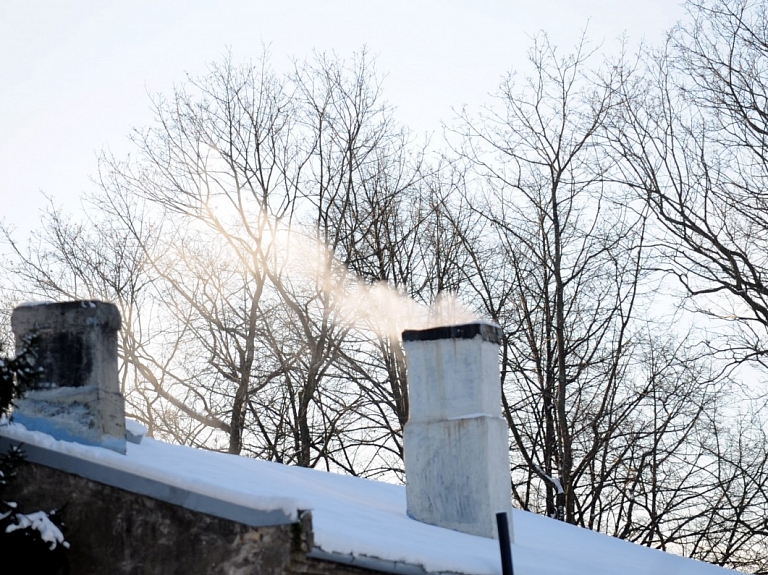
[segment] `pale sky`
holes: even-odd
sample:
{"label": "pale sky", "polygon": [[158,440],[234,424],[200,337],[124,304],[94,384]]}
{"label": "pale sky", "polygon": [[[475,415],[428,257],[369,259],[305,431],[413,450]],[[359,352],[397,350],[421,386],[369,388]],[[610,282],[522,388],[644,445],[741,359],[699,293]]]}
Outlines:
{"label": "pale sky", "polygon": [[685,15],[677,0],[442,0],[438,1],[364,0],[285,1],[243,0],[0,0],[0,219],[16,224],[19,239],[35,226],[46,201],[40,191],[52,197],[56,205],[76,212],[81,194],[94,189],[88,178],[96,171],[96,153],[105,146],[121,156],[130,149],[126,137],[131,129],[151,123],[148,93],[169,92],[174,84],[183,82],[186,74],[200,75],[230,47],[235,62],[256,59],[268,45],[274,69],[288,69],[292,58],[305,59],[314,51],[333,51],[344,59],[365,46],[376,58],[378,72],[387,75],[383,86],[384,98],[397,108],[397,119],[418,132],[440,132],[441,121],[451,121],[454,109],[466,104],[474,109],[486,103],[506,72],[524,67],[531,36],[544,29],[552,41],[567,52],[587,26],[589,39],[610,51],[616,44],[615,39],[625,31],[633,47],[642,39],[653,44],[662,41],[664,32]]}

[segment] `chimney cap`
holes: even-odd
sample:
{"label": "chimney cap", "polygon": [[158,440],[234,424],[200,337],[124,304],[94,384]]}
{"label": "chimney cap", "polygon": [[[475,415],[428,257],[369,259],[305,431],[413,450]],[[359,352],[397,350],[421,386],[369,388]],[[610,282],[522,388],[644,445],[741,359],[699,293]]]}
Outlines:
{"label": "chimney cap", "polygon": [[501,345],[502,341],[502,332],[500,327],[496,324],[485,321],[477,321],[471,323],[430,328],[422,330],[406,330],[402,332],[402,337],[404,342],[418,341],[429,341],[445,339],[473,339],[479,335],[483,341],[485,341]]}
{"label": "chimney cap", "polygon": [[121,316],[117,306],[112,303],[98,300],[77,300],[57,302],[47,301],[23,303],[15,308],[11,316],[11,323],[13,331],[37,331],[63,328],[79,330],[99,327],[109,330],[119,331],[121,324]]}

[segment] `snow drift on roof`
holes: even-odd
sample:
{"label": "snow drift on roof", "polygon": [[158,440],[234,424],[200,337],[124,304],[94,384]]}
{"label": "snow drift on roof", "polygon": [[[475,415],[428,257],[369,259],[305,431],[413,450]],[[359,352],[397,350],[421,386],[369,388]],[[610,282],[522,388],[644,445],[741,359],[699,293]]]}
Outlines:
{"label": "snow drift on roof", "polygon": [[[44,433],[29,431],[19,424],[0,425],[0,435],[28,444],[52,450],[128,473],[135,474],[222,501],[265,511],[281,510],[296,519],[300,510],[312,510],[315,546],[326,554],[375,559],[418,567],[430,572],[450,572],[471,575],[498,575],[501,571],[497,541],[423,524],[407,517],[405,490],[402,486],[170,444],[146,438],[139,444],[128,443],[126,456],[102,448],[55,440]],[[716,575],[730,572],[722,568],[658,551],[559,522],[542,516],[515,510],[513,514],[515,541],[512,547],[516,575]]]}

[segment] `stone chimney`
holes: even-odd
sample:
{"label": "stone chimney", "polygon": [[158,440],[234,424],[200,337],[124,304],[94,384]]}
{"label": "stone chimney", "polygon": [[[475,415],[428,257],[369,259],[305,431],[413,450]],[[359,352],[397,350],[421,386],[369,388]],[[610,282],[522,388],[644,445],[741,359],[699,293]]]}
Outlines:
{"label": "stone chimney", "polygon": [[410,414],[404,432],[407,508],[409,516],[423,522],[483,537],[497,537],[495,513],[511,511],[511,492],[508,447],[508,428],[502,417],[498,352],[501,341],[501,331],[498,325],[482,322],[468,324],[402,332],[408,369]]}
{"label": "stone chimney", "polygon": [[13,311],[11,321],[18,353],[24,345],[25,338],[31,338],[33,350],[37,356],[35,367],[40,373],[25,384],[26,390],[23,398],[17,401],[13,419],[29,429],[45,432],[58,439],[105,447],[125,454],[125,424],[124,403],[119,387],[117,363],[117,335],[121,321],[119,311],[113,304],[96,301],[74,301],[62,303],[23,304]]}

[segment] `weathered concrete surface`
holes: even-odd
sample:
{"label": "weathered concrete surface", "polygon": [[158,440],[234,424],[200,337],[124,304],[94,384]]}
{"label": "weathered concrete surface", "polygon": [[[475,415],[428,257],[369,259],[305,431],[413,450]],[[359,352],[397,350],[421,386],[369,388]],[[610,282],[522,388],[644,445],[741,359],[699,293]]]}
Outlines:
{"label": "weathered concrete surface", "polygon": [[501,416],[500,378],[498,352],[498,345],[482,340],[478,335],[477,339],[448,339],[404,342],[406,354],[409,386],[409,421],[442,421],[471,414],[489,414]]}
{"label": "weathered concrete surface", "polygon": [[[448,421],[408,422],[404,431],[407,490],[407,508],[410,516],[423,522],[483,537],[496,537],[496,513],[502,511],[510,512],[510,479],[507,450],[501,451],[498,446],[506,447],[508,431],[506,423],[501,417],[479,416]],[[423,447],[414,449],[414,444]]]}
{"label": "weathered concrete surface", "polygon": [[70,544],[69,560],[72,574],[149,575],[250,575],[254,574],[359,575],[372,572],[368,570],[307,558],[306,554],[313,546],[310,513],[298,524],[267,527],[254,527],[200,513],[102,484],[38,464],[24,463],[19,469],[17,478],[4,493],[6,499],[18,502],[23,510],[52,509],[64,506],[65,535]]}
{"label": "weathered concrete surface", "polygon": [[17,352],[24,344],[25,337],[33,337],[32,346],[37,355],[35,369],[39,371],[38,377],[25,382],[27,389],[24,398],[16,402],[15,419],[28,428],[43,431],[61,439],[102,446],[125,453],[125,425],[124,402],[119,389],[117,358],[117,334],[121,321],[119,312],[113,304],[96,301],[76,301],[72,302],[23,305],[16,308],[11,317],[12,328],[16,338]]}
{"label": "weathered concrete surface", "polygon": [[497,537],[495,515],[498,511],[511,513],[511,494],[508,458],[508,429],[501,415],[501,398],[498,356],[499,326],[479,322],[474,324],[403,333],[408,370],[410,415],[404,431],[407,507],[409,515],[417,520],[471,534],[487,537]]}

